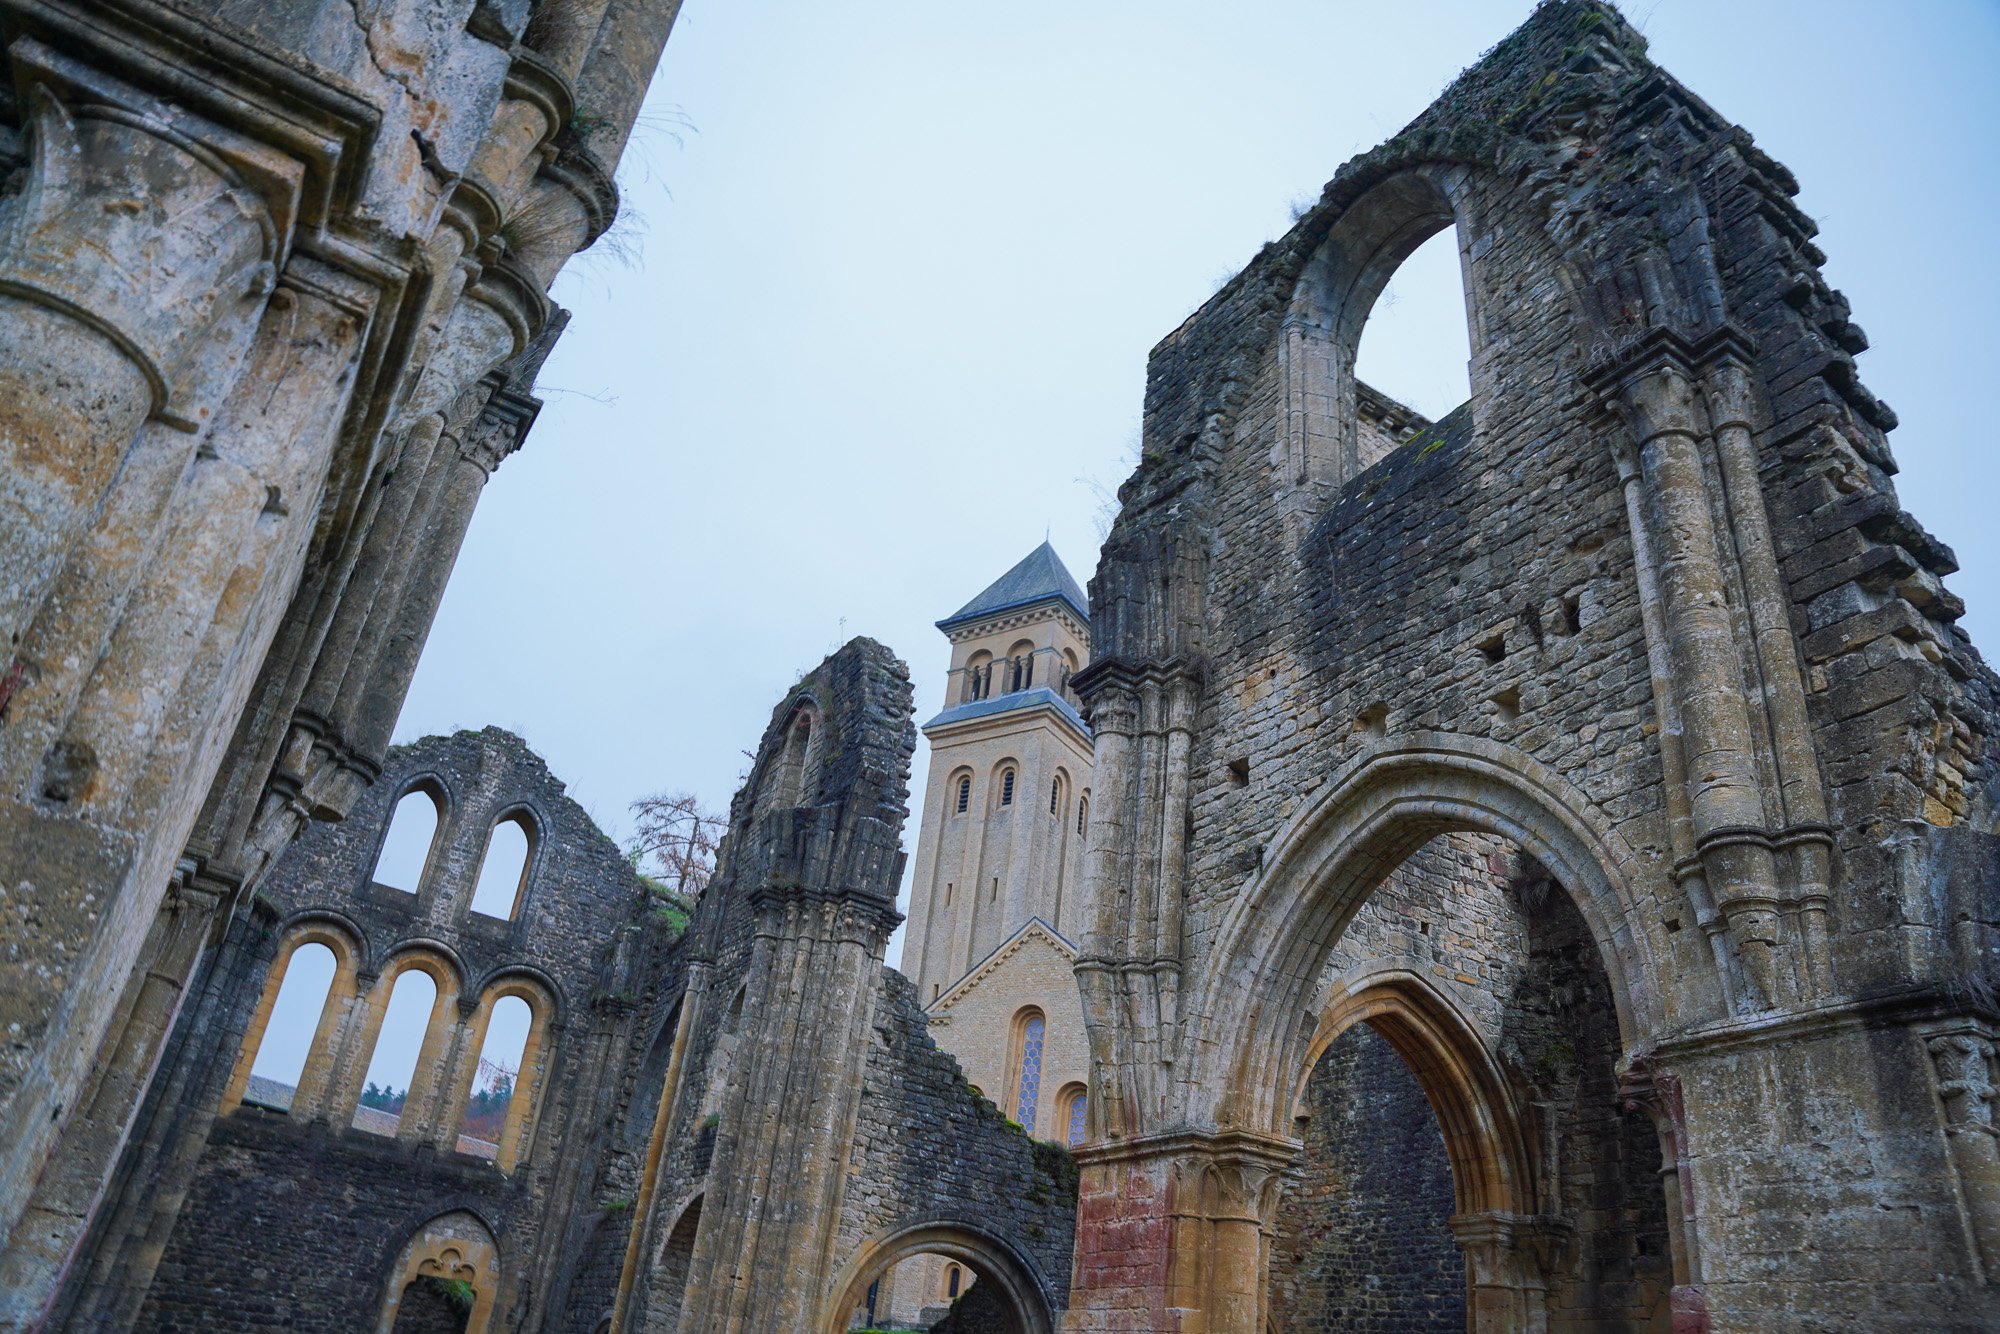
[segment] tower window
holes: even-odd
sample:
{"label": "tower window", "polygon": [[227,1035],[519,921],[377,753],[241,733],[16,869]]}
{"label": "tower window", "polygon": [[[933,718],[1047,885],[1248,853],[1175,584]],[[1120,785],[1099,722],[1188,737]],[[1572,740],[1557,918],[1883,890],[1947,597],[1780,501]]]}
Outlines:
{"label": "tower window", "polygon": [[1088,808],[1088,799],[1084,798],[1079,800],[1079,810],[1077,822],[1077,832],[1079,836],[1083,835],[1086,829]]}
{"label": "tower window", "polygon": [[951,1266],[948,1272],[947,1285],[947,1296],[955,1300],[959,1294],[961,1281],[961,1270],[956,1266]]}
{"label": "tower window", "polygon": [[1085,1138],[1087,1113],[1087,1094],[1079,1090],[1070,1101],[1068,1111],[1067,1144],[1073,1148],[1081,1144]]}
{"label": "tower window", "polygon": [[1011,769],[1003,773],[1001,805],[1006,806],[1013,804],[1015,775]]}
{"label": "tower window", "polygon": [[1055,780],[1052,784],[1049,810],[1052,815],[1058,814],[1061,788],[1060,780]]}
{"label": "tower window", "polygon": [[963,813],[967,811],[969,805],[970,783],[969,777],[964,777],[959,780],[956,808],[956,813]]}

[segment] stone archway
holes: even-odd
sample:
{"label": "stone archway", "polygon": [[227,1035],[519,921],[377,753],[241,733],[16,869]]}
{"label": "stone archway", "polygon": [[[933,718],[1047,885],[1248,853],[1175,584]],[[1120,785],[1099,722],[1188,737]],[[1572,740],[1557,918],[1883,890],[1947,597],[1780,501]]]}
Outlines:
{"label": "stone archway", "polygon": [[1388,874],[1421,845],[1443,832],[1474,831],[1505,837],[1537,858],[1570,893],[1598,949],[1617,1009],[1619,1030],[1628,1048],[1656,1028],[1650,937],[1633,905],[1634,887],[1645,876],[1638,858],[1585,796],[1527,754],[1475,737],[1416,733],[1375,743],[1349,763],[1280,831],[1262,871],[1244,884],[1225,915],[1215,949],[1195,981],[1189,1011],[1210,1037],[1194,1047],[1184,1087],[1187,1121],[1282,1137],[1290,1094],[1316,1030],[1298,1023],[1328,956],[1356,911]]}
{"label": "stone archway", "polygon": [[974,1225],[949,1220],[910,1223],[877,1236],[860,1247],[839,1272],[830,1291],[833,1297],[821,1319],[822,1334],[843,1334],[851,1312],[864,1300],[869,1284],[899,1262],[923,1254],[942,1255],[968,1266],[982,1284],[987,1284],[1015,1318],[1018,1334],[1056,1334],[1057,1303],[1048,1283],[1031,1260],[1009,1242]]}

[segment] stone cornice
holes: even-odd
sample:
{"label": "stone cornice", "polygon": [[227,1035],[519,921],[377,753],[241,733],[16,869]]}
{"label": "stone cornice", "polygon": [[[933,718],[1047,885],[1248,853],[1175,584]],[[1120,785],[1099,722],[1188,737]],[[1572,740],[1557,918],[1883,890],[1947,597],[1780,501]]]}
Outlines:
{"label": "stone cornice", "polygon": [[1025,696],[1041,693],[1046,697],[1038,700],[1024,699],[1019,704],[953,717],[957,710],[981,704],[1000,703],[1010,697],[1003,696],[946,709],[919,729],[934,745],[967,739],[984,730],[998,733],[1018,731],[1036,718],[1052,718],[1082,743],[1083,750],[1092,747],[1092,731],[1045,687],[1037,687],[1032,690],[1014,693]]}
{"label": "stone cornice", "polygon": [[993,614],[975,619],[940,626],[950,642],[956,644],[1006,630],[1056,620],[1088,647],[1090,640],[1089,624],[1078,617],[1066,599],[1056,594],[1050,595],[1027,604],[999,609]]}

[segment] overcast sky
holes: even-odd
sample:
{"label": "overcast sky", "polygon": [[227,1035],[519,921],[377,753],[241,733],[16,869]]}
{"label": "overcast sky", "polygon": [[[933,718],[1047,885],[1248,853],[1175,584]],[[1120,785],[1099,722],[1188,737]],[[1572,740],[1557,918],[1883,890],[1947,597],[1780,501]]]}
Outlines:
{"label": "overcast sky", "polygon": [[[652,88],[645,125],[620,172],[628,265],[605,243],[571,263],[554,293],[576,316],[542,377],[546,407],[526,448],[500,468],[482,500],[404,709],[396,739],[494,723],[521,733],[607,830],[623,841],[635,797],[685,787],[724,809],[772,708],[798,674],[855,633],[882,639],[913,667],[919,722],[940,708],[948,645],[933,627],[1048,535],[1081,582],[1096,566],[1098,491],[1123,478],[1137,437],[1147,350],[1292,221],[1345,160],[1393,134],[1530,10],[1528,3],[1185,3],[964,5],[909,1],[687,0]],[[1796,172],[1837,286],[1876,346],[1860,360],[1865,382],[1897,410],[1902,503],[1959,553],[1968,630],[2000,646],[2000,553],[1988,398],[1995,381],[2000,194],[2000,6],[1989,1],[1643,0],[1627,7],[1659,62]],[[1464,397],[1464,321],[1449,253],[1413,258],[1363,338],[1363,377],[1435,414]],[[927,757],[920,743],[912,802],[920,801]]]}

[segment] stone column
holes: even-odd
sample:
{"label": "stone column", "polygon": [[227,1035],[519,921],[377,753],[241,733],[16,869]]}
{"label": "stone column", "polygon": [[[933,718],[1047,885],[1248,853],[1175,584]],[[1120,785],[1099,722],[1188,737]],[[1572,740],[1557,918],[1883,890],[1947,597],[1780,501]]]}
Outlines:
{"label": "stone column", "polygon": [[[879,896],[864,891],[766,887],[749,896],[756,915],[755,941],[742,1016],[741,1043],[723,1102],[700,1232],[688,1277],[679,1329],[715,1334],[810,1334],[822,1326],[835,1261],[834,1243],[861,1091],[859,1078],[883,951],[898,916]],[[785,809],[773,818],[788,821],[795,813]]]}
{"label": "stone column", "polygon": [[1475,1334],[1545,1334],[1549,1327],[1548,1275],[1560,1266],[1573,1236],[1573,1228],[1565,1219],[1491,1211],[1453,1217],[1448,1224],[1466,1256],[1469,1288],[1469,1329]]}
{"label": "stone column", "polygon": [[1068,1334],[1169,1329],[1185,1334],[1264,1334],[1267,1328],[1269,1236],[1298,1146],[1292,1141],[1237,1131],[1166,1134],[1083,1146],[1076,1151],[1081,1176],[1070,1307],[1061,1328]]}
{"label": "stone column", "polygon": [[0,201],[0,535],[0,642],[15,642],[110,484],[140,424],[150,416],[195,432],[180,385],[219,332],[240,330],[269,293],[301,172],[297,164],[154,100],[22,37],[8,49],[16,79],[25,86],[32,155],[26,187]]}
{"label": "stone column", "polygon": [[1925,1040],[1944,1122],[1943,1129],[1974,1249],[1987,1284],[2000,1277],[2000,1119],[1995,1116],[2000,1094],[1995,1078],[1995,1045],[1990,1034],[1969,1023],[1929,1035]]}

